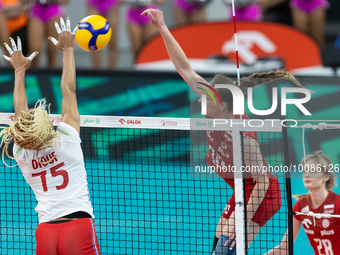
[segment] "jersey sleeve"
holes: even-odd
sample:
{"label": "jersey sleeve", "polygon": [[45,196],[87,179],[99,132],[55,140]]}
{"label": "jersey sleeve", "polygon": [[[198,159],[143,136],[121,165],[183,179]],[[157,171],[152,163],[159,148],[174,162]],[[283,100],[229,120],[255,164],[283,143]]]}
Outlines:
{"label": "jersey sleeve", "polygon": [[[335,203],[335,213],[336,215],[340,215],[340,197],[339,195]],[[338,222],[340,222],[340,218],[336,218]]]}
{"label": "jersey sleeve", "polygon": [[58,127],[57,130],[59,133],[60,137],[61,137],[66,140],[70,142],[79,143],[81,143],[81,138],[80,140],[79,133],[73,127],[63,122],[61,122]]}
{"label": "jersey sleeve", "polygon": [[[293,208],[293,212],[301,212],[300,205],[300,201],[302,200],[298,200],[294,205]],[[294,216],[293,214],[294,218],[300,221],[302,221],[301,216],[302,215],[298,215],[294,214]]]}

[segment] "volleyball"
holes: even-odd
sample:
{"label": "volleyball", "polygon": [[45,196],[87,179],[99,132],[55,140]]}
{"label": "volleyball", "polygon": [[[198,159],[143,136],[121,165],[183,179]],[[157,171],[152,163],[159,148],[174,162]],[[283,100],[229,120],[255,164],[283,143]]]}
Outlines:
{"label": "volleyball", "polygon": [[112,30],[110,25],[107,20],[103,17],[99,15],[91,15],[81,20],[79,24],[79,28],[76,34],[76,40],[78,44],[83,50],[90,51],[98,51],[105,47],[109,41],[111,37]]}

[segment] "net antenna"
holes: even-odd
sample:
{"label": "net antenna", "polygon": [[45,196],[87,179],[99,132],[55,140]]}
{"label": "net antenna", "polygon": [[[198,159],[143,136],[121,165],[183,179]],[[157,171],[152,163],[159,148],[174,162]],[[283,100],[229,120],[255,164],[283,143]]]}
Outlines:
{"label": "net antenna", "polygon": [[[243,174],[239,171],[235,171],[234,175],[235,189],[235,224],[237,244],[236,247],[237,254],[246,254],[246,248],[245,244],[246,240],[245,226],[244,215],[244,207],[245,209],[243,193],[244,195],[243,177],[242,179]],[[235,6],[235,0],[232,0],[232,8],[234,28],[235,49],[237,69],[237,84],[239,88],[241,88],[240,79],[239,61],[238,48],[237,31],[236,27]],[[241,139],[241,134],[242,133],[238,132],[233,135],[233,151],[238,151],[236,150],[243,151],[238,148],[242,143]],[[243,160],[242,159],[242,153],[234,155],[234,166],[239,170],[242,165]],[[242,113],[240,116],[240,120],[242,120]]]}

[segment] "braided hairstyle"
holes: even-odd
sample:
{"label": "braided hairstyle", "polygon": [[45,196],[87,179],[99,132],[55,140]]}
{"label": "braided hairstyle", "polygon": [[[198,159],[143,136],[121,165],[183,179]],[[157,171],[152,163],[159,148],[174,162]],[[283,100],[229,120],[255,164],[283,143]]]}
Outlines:
{"label": "braided hairstyle", "polygon": [[[240,82],[241,90],[249,87],[253,87],[274,81],[274,80],[285,79],[289,80],[293,82],[298,86],[304,88],[296,79],[292,74],[284,70],[276,70],[278,71],[273,71],[265,73],[255,73],[247,77],[241,77]],[[226,102],[230,111],[234,110],[233,109],[233,99],[232,95],[230,91],[225,89],[218,89],[218,93],[220,96],[222,102]],[[235,81],[228,77],[217,73],[211,81],[209,85],[213,86],[216,84],[232,84],[236,85]]]}
{"label": "braided hairstyle", "polygon": [[[8,166],[5,162],[4,158],[5,154],[12,159],[16,159],[9,155],[8,150],[9,145],[13,141],[20,147],[24,149],[30,150],[34,150],[39,151],[52,146],[51,142],[56,144],[57,133],[52,126],[51,121],[49,116],[50,110],[48,104],[48,112],[46,109],[46,99],[41,99],[36,103],[34,108],[27,111],[21,112],[21,116],[17,120],[6,127],[0,127],[1,130],[0,135],[1,142],[0,145],[1,148],[3,145],[2,152],[2,159],[5,165]],[[38,159],[38,152],[37,157]]]}

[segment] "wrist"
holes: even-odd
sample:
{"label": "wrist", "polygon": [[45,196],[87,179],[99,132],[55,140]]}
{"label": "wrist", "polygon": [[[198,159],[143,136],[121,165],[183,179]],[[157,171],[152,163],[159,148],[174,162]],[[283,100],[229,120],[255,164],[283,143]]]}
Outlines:
{"label": "wrist", "polygon": [[68,47],[64,49],[63,48],[63,53],[67,53],[71,52],[71,54],[74,50],[74,47],[72,46],[73,47]]}
{"label": "wrist", "polygon": [[16,74],[25,74],[25,73],[27,69],[24,67],[18,67],[20,68],[16,68],[15,71]]}
{"label": "wrist", "polygon": [[166,25],[164,24],[157,26],[157,28],[160,33],[160,34],[167,33],[165,32],[169,31]]}

